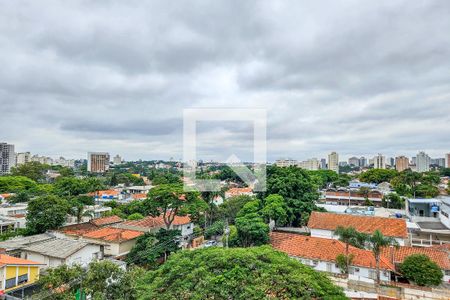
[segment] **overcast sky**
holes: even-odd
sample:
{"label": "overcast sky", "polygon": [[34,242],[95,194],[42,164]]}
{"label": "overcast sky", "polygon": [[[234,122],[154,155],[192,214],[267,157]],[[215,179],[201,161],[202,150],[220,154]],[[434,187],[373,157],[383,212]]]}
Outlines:
{"label": "overcast sky", "polygon": [[[342,158],[380,153],[390,156],[405,154],[411,156],[424,149],[433,157],[443,157],[450,149],[450,1],[358,1],[145,1],[88,1],[1,1],[0,8],[0,140],[15,144],[17,152],[29,151],[35,154],[73,158],[86,157],[87,151],[108,151],[112,155],[119,154],[128,160],[182,158],[183,108],[260,108],[267,110],[268,159],[272,160],[283,157],[302,159],[325,156],[332,151],[340,152]],[[218,114],[217,121],[199,123],[199,158],[224,160],[232,153],[245,160],[252,159],[252,124],[248,122],[221,122]]]}

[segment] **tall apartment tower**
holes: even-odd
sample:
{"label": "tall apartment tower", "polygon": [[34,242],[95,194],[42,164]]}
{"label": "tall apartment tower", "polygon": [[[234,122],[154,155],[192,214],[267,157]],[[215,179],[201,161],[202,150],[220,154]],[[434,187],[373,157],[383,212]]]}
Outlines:
{"label": "tall apartment tower", "polygon": [[0,143],[0,175],[8,174],[13,166],[15,166],[15,158],[14,145],[9,144],[5,143]]}
{"label": "tall apartment tower", "polygon": [[337,172],[335,173],[339,173],[339,157],[338,153],[334,152],[333,152],[328,155],[328,169]]}
{"label": "tall apartment tower", "polygon": [[419,152],[416,157],[416,171],[419,172],[426,172],[430,170],[431,158],[424,152]]}
{"label": "tall apartment tower", "polygon": [[89,152],[88,154],[88,158],[87,169],[89,172],[98,173],[103,173],[109,170],[110,157],[109,153],[105,152]]}
{"label": "tall apartment tower", "polygon": [[445,159],[446,157],[446,168],[450,168],[450,153],[447,153]]}
{"label": "tall apartment tower", "polygon": [[383,154],[379,154],[373,158],[374,168],[375,169],[385,169],[386,167],[386,163],[385,156],[381,155]]}
{"label": "tall apartment tower", "polygon": [[395,167],[397,171],[401,172],[409,168],[409,161],[408,157],[404,156],[397,156],[395,160]]}

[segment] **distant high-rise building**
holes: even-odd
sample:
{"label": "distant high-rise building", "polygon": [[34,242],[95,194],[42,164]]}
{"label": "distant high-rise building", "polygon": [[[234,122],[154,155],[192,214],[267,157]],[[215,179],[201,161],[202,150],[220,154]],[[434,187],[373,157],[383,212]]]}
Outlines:
{"label": "distant high-rise building", "polygon": [[360,157],[359,162],[359,166],[362,167],[367,167],[368,163],[367,159],[364,157]]}
{"label": "distant high-rise building", "polygon": [[348,164],[351,165],[358,167],[360,166],[360,162],[359,158],[355,157],[352,157],[348,159]]}
{"label": "distant high-rise building", "polygon": [[297,166],[303,169],[310,170],[317,170],[320,168],[320,164],[318,159],[316,158],[312,158],[305,161],[299,162]]}
{"label": "distant high-rise building", "polygon": [[109,168],[110,157],[109,153],[103,152],[89,152],[88,155],[88,159],[87,170],[90,172],[97,173],[101,173],[106,172]]}
{"label": "distant high-rise building", "polygon": [[424,152],[419,152],[416,157],[416,171],[419,172],[426,172],[430,170],[431,158]]}
{"label": "distant high-rise building", "polygon": [[416,157],[412,157],[411,159],[411,163],[412,165],[416,165]]}
{"label": "distant high-rise building", "polygon": [[298,165],[298,161],[297,160],[289,159],[279,159],[275,161],[275,165],[279,167],[283,167],[296,166]]}
{"label": "distant high-rise building", "polygon": [[17,153],[16,156],[16,165],[20,165],[25,164],[29,162],[31,162],[31,156],[30,152],[24,152],[20,153]]}
{"label": "distant high-rise building", "polygon": [[14,145],[5,143],[0,143],[0,175],[8,174],[10,172],[11,168],[15,166],[15,158]]}
{"label": "distant high-rise building", "polygon": [[447,154],[446,155],[446,168],[450,168],[450,153],[449,153]]}
{"label": "distant high-rise building", "polygon": [[385,156],[379,154],[373,158],[373,162],[375,170],[376,169],[385,169],[386,167],[386,165]]}
{"label": "distant high-rise building", "polygon": [[397,171],[401,172],[409,168],[409,159],[405,156],[397,156],[395,162],[395,167]]}
{"label": "distant high-rise building", "polygon": [[445,158],[437,158],[435,159],[431,159],[431,165],[433,165],[444,168],[445,166]]}
{"label": "distant high-rise building", "polygon": [[337,172],[335,173],[339,173],[339,157],[338,153],[334,152],[333,152],[328,155],[328,169]]}
{"label": "distant high-rise building", "polygon": [[388,162],[389,166],[394,167],[395,167],[395,158],[391,157],[388,159]]}
{"label": "distant high-rise building", "polygon": [[327,169],[327,165],[325,157],[324,159],[323,157],[320,161],[320,169]]}
{"label": "distant high-rise building", "polygon": [[118,165],[122,163],[122,159],[121,156],[117,155],[113,158],[113,163],[114,165]]}

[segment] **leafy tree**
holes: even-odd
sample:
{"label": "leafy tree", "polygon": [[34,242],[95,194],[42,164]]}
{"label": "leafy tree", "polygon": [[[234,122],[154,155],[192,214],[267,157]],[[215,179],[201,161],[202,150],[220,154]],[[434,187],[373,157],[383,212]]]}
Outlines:
{"label": "leafy tree", "polygon": [[437,286],[442,282],[443,274],[441,270],[437,264],[431,260],[428,256],[421,254],[414,254],[405,258],[405,259],[399,268],[404,277],[418,285],[423,286]]}
{"label": "leafy tree", "polygon": [[240,195],[242,196],[237,196],[227,199],[224,203],[219,206],[219,213],[223,219],[228,219],[228,223],[234,224],[236,216],[246,203],[255,200],[255,198],[250,196],[244,195]]}
{"label": "leafy tree", "polygon": [[25,191],[21,191],[12,196],[8,199],[8,202],[13,203],[25,203],[29,201],[30,200],[30,196],[29,192]]}
{"label": "leafy tree", "polygon": [[137,290],[137,281],[143,276],[144,272],[141,268],[133,268],[127,271],[122,270],[119,266],[107,260],[95,262],[90,263],[88,268],[84,269],[77,265],[72,266],[62,265],[56,268],[49,268],[46,273],[41,275],[39,282],[43,290],[33,296],[37,299],[46,298],[51,294],[51,299],[64,300],[74,299],[75,293],[81,290],[92,299],[99,300],[134,300],[138,299]]}
{"label": "leafy tree", "polygon": [[281,226],[286,224],[288,215],[287,214],[287,206],[282,196],[276,194],[272,194],[264,199],[264,206],[261,211],[262,215],[267,219],[265,221],[274,220],[276,225]]}
{"label": "leafy tree", "polygon": [[249,213],[236,219],[236,225],[239,242],[240,246],[244,247],[259,246],[268,243],[269,239],[269,227],[257,213]]}
{"label": "leafy tree", "polygon": [[340,176],[335,172],[331,170],[316,170],[314,171],[308,171],[309,174],[313,182],[317,184],[318,188],[325,188],[329,186],[331,184],[338,181]]}
{"label": "leafy tree", "polygon": [[336,228],[335,233],[339,238],[339,240],[346,244],[345,254],[345,258],[348,260],[345,263],[346,266],[345,273],[348,274],[348,267],[350,266],[351,262],[350,263],[351,256],[349,252],[349,246],[351,245],[358,248],[364,248],[364,244],[367,238],[365,234],[358,232],[355,228],[351,227],[344,227],[340,226]]}
{"label": "leafy tree", "polygon": [[354,256],[353,254],[349,254],[345,255],[346,254],[338,254],[336,257],[336,264],[340,270],[342,274],[348,274],[348,272],[350,265],[351,265],[354,258]]}
{"label": "leafy tree", "polygon": [[42,233],[48,230],[56,229],[62,226],[65,222],[66,216],[69,211],[70,206],[67,200],[62,199],[56,196],[51,195],[47,196],[39,197],[28,202],[28,212],[26,217],[26,221],[27,230],[29,234],[35,234]]}
{"label": "leafy tree", "polygon": [[54,185],[55,189],[55,193],[61,196],[76,196],[105,189],[105,186],[101,180],[97,178],[88,178],[64,177],[58,177],[56,180]]}
{"label": "leafy tree", "polygon": [[138,213],[134,213],[130,215],[127,218],[127,220],[140,220],[144,218],[144,216],[142,214]]}
{"label": "leafy tree", "polygon": [[37,187],[37,183],[31,179],[27,177],[23,176],[0,176],[0,193],[15,193],[25,191],[29,191],[36,188]]}
{"label": "leafy tree", "polygon": [[[229,225],[229,229],[228,244],[229,247],[239,247],[240,245],[240,241],[239,241],[237,229],[235,225]],[[223,235],[222,238],[222,242],[226,247],[226,235]]]}
{"label": "leafy tree", "polygon": [[175,217],[181,213],[183,209],[187,208],[191,204],[199,198],[198,193],[192,192],[187,193],[183,191],[183,186],[178,184],[163,184],[153,188],[149,191],[147,199],[143,203],[145,211],[152,215],[157,216],[162,215],[167,230],[170,229],[172,223]]}
{"label": "leafy tree", "polygon": [[418,184],[416,188],[415,195],[416,197],[425,198],[434,198],[438,196],[439,195],[439,191],[438,187],[428,184]]}
{"label": "leafy tree", "polygon": [[315,204],[319,197],[316,184],[310,176],[308,171],[294,167],[283,168],[283,167],[272,166],[267,169],[267,192],[259,194],[263,199],[266,195],[277,194],[281,196],[285,199],[288,209],[288,219],[294,226],[298,226],[304,224],[313,210],[319,210]]}
{"label": "leafy tree", "polygon": [[30,178],[32,180],[37,182],[42,181],[45,179],[45,172],[51,168],[48,165],[42,164],[38,162],[29,162],[20,165],[16,167],[11,168],[11,174],[14,176],[22,176]]}
{"label": "leafy tree", "polygon": [[[156,270],[147,272],[140,284],[139,293],[140,299],[157,299],[161,300],[178,299],[190,299],[194,300],[207,299],[225,300],[230,299],[346,299],[341,289],[333,285],[326,275],[319,273],[295,260],[289,258],[286,254],[276,251],[267,246],[263,247],[242,249],[238,248],[228,249],[215,247],[190,251],[182,251],[171,256],[167,262]],[[180,277],[180,272],[188,275]]]}
{"label": "leafy tree", "polygon": [[222,235],[224,232],[225,224],[223,221],[219,220],[215,222],[212,225],[206,229],[204,235],[206,239],[209,239],[214,236]]}
{"label": "leafy tree", "polygon": [[441,172],[441,176],[450,176],[450,168],[444,168],[442,170],[441,168],[440,174]]}
{"label": "leafy tree", "polygon": [[383,197],[382,202],[382,206],[386,208],[401,209],[402,209],[406,206],[405,205],[404,199],[397,194],[395,193],[390,193]]}
{"label": "leafy tree", "polygon": [[374,183],[378,184],[384,182],[389,182],[395,177],[398,175],[398,171],[391,169],[371,169],[367,171],[362,173],[361,173],[359,177],[360,181],[370,183]]}
{"label": "leafy tree", "polygon": [[127,256],[127,262],[133,264],[146,267],[155,267],[160,259],[166,259],[168,255],[181,249],[178,242],[181,232],[177,230],[169,230],[161,229],[157,234],[148,232],[138,238],[136,243]]}
{"label": "leafy tree", "polygon": [[376,230],[372,235],[368,236],[367,242],[368,242],[369,247],[372,251],[376,262],[376,278],[378,285],[380,282],[380,264],[381,250],[384,246],[385,247],[393,245],[397,247],[398,247],[398,243],[394,238],[390,237],[386,237],[378,230]]}

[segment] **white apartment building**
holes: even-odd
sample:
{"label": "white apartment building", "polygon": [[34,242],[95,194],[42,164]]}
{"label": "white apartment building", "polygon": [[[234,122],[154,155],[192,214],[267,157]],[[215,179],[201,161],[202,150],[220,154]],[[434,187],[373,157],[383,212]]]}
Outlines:
{"label": "white apartment building", "polygon": [[337,173],[339,173],[339,157],[338,153],[334,152],[333,152],[328,155],[328,169],[333,171]]}
{"label": "white apartment building", "polygon": [[118,165],[122,163],[122,159],[121,156],[117,155],[113,158],[113,163],[114,165]]}
{"label": "white apartment building", "polygon": [[430,169],[431,159],[429,155],[422,151],[418,153],[416,157],[416,171],[419,172],[428,172]]}
{"label": "white apartment building", "polygon": [[373,158],[373,162],[375,170],[376,169],[385,169],[386,167],[386,161],[385,156],[381,155],[383,154],[379,154]]}
{"label": "white apartment building", "polygon": [[0,175],[2,175],[10,173],[11,167],[15,167],[15,158],[14,145],[9,144],[5,143],[0,143]]}
{"label": "white apartment building", "polygon": [[298,163],[298,167],[303,168],[301,169],[312,170],[319,170],[320,168],[320,163],[318,159],[316,158],[312,158],[305,161],[303,161]]}
{"label": "white apartment building", "polygon": [[275,165],[279,167],[283,167],[296,166],[298,165],[298,161],[297,160],[289,159],[280,159],[275,161]]}
{"label": "white apartment building", "polygon": [[16,156],[16,165],[20,165],[25,164],[31,161],[31,156],[30,152],[23,152],[21,153],[17,153]]}

